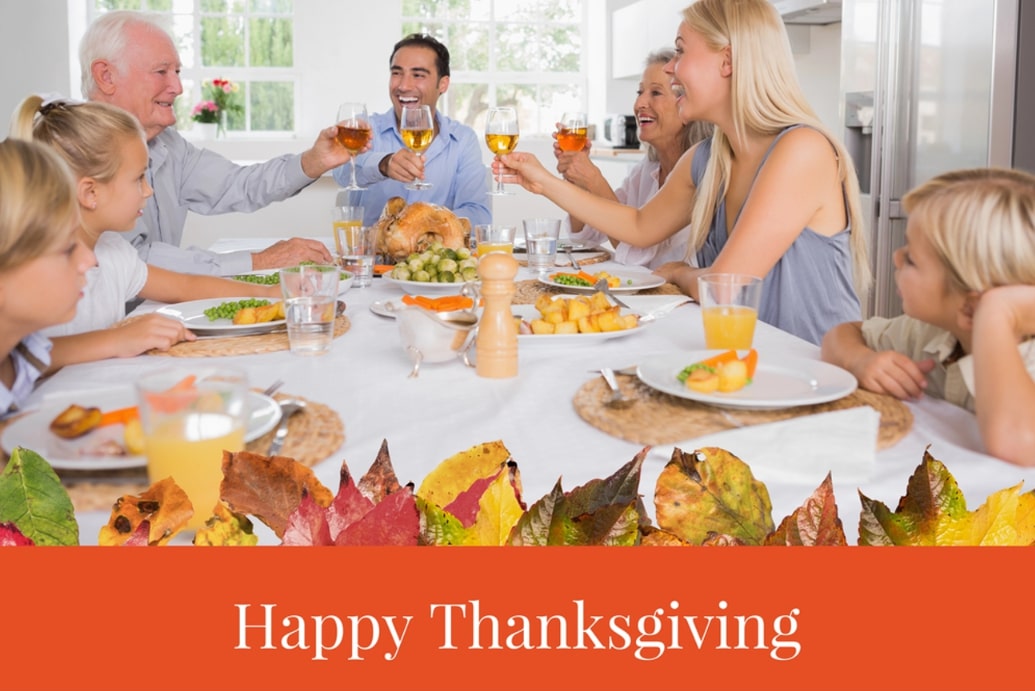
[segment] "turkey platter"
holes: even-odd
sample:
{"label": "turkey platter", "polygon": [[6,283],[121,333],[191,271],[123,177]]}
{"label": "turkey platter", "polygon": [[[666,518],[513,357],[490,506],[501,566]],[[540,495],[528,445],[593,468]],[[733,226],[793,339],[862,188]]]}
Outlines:
{"label": "turkey platter", "polygon": [[450,249],[459,249],[467,246],[470,232],[470,221],[466,218],[460,218],[444,207],[424,202],[414,202],[407,205],[402,197],[392,197],[387,203],[375,226],[378,252],[393,260],[405,260],[410,254],[423,252],[437,242]]}

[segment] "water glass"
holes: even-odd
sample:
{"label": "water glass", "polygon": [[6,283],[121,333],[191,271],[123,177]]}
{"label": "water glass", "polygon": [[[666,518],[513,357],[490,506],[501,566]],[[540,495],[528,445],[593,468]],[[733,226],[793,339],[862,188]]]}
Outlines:
{"label": "water glass", "polygon": [[561,223],[560,219],[540,218],[523,219],[526,248],[526,253],[529,269],[541,274],[554,270],[556,255]]}
{"label": "water glass", "polygon": [[[354,275],[354,286],[362,288],[372,285],[373,268],[375,261],[375,239],[376,229],[372,226],[363,226],[361,213],[359,223],[352,222],[348,225],[336,226],[336,242],[340,243],[339,261],[342,268]],[[343,207],[342,210],[350,208],[356,207]]]}
{"label": "water glass", "polygon": [[743,274],[717,273],[700,275],[698,279],[699,300],[703,321],[706,347],[710,349],[728,349],[745,350],[751,348],[762,291],[762,278]]}
{"label": "water glass", "polygon": [[280,269],[280,283],[284,300],[290,352],[301,355],[321,355],[329,351],[332,344],[339,276],[339,267],[327,265],[301,265]]}
{"label": "water glass", "polygon": [[237,452],[244,448],[244,438],[249,415],[247,378],[243,371],[223,365],[218,367],[185,368],[180,366],[162,368],[138,379],[136,385],[149,481],[154,483],[169,477],[185,492],[193,505],[194,513],[187,526],[192,529],[200,528],[213,514],[219,500],[223,451]]}
{"label": "water glass", "polygon": [[[364,207],[345,204],[335,204],[332,210],[332,232],[337,260],[340,264],[344,255],[343,246],[343,239],[347,228],[363,225],[364,213]],[[339,201],[347,201],[341,198],[347,195],[339,193]]]}
{"label": "water glass", "polygon": [[491,252],[500,252],[513,253],[513,243],[516,232],[516,227],[490,224],[480,224],[475,226],[475,239],[477,256],[481,257]]}

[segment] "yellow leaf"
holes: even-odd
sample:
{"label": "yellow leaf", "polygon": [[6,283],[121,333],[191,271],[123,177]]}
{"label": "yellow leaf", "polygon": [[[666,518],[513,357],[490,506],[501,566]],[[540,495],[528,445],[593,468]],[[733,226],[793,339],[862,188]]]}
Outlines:
{"label": "yellow leaf", "polygon": [[516,467],[503,469],[482,495],[479,501],[479,509],[475,523],[468,529],[464,544],[484,546],[502,546],[507,544],[511,531],[525,511],[518,501],[515,491],[515,485],[520,486]]}
{"label": "yellow leaf", "polygon": [[442,507],[448,506],[460,493],[465,491],[477,480],[494,476],[510,458],[510,453],[500,440],[480,444],[444,460],[424,478],[416,494],[427,501]]}

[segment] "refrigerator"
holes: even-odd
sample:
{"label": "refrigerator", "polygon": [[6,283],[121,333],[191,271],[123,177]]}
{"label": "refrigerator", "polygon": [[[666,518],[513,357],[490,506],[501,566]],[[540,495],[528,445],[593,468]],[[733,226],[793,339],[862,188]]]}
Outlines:
{"label": "refrigerator", "polygon": [[899,200],[910,189],[941,172],[961,168],[988,166],[1013,167],[1035,172],[1035,137],[1029,132],[1035,121],[1035,0],[842,0],[841,102],[844,119],[844,141],[854,161],[860,179],[874,285],[864,305],[866,315],[893,316],[902,312],[894,280],[893,251],[904,243],[906,219]]}

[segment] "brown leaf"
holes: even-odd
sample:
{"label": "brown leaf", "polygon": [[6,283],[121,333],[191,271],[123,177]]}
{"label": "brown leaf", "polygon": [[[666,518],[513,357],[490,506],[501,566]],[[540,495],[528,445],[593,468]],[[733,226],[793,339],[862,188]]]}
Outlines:
{"label": "brown leaf", "polygon": [[108,524],[101,529],[98,541],[100,545],[115,546],[124,544],[138,529],[142,522],[149,523],[147,543],[151,545],[163,545],[184,528],[194,513],[193,507],[188,497],[170,476],[152,485],[139,496],[124,495],[115,502]]}
{"label": "brown leaf", "polygon": [[314,502],[323,508],[329,506],[334,498],[332,492],[321,484],[311,469],[292,459],[278,456],[270,457],[245,451],[235,452],[224,451],[222,466],[224,476],[220,486],[220,496],[234,512],[253,515],[272,529],[278,537],[283,537],[291,513],[298,507],[304,492],[308,492]]}
{"label": "brown leaf", "polygon": [[746,546],[747,543],[736,537],[724,534],[711,534],[703,541],[701,546],[714,547],[725,547]]}
{"label": "brown leaf", "polygon": [[673,533],[650,526],[643,530],[640,545],[645,546],[676,547],[693,546]]}
{"label": "brown leaf", "polygon": [[781,522],[777,530],[766,538],[764,545],[809,546],[847,546],[842,523],[838,516],[831,477],[829,472],[824,481],[803,504]]}
{"label": "brown leaf", "polygon": [[380,449],[374,462],[358,483],[358,487],[361,493],[375,504],[380,502],[388,495],[398,492],[401,487],[392,465],[388,449],[387,440],[383,440]]}

